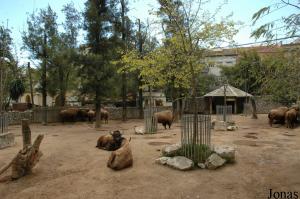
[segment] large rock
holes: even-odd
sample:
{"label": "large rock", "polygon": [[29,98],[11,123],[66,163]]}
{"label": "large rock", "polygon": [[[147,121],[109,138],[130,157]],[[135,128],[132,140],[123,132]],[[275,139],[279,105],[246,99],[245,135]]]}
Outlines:
{"label": "large rock", "polygon": [[12,146],[15,144],[14,139],[15,141],[14,137],[15,138],[13,133],[8,133],[10,132],[6,133],[0,134],[0,149],[7,147]]}
{"label": "large rock", "polygon": [[209,156],[210,157],[206,160],[205,164],[208,169],[213,170],[218,168],[219,167],[220,167],[225,164],[226,160],[225,160],[218,155],[219,154],[214,153],[213,154]]}
{"label": "large rock", "polygon": [[238,127],[234,125],[230,126],[228,126],[227,129],[229,131],[234,131],[238,129]]}
{"label": "large rock", "polygon": [[163,157],[156,159],[156,163],[164,165],[167,165],[173,168],[184,171],[184,170],[188,170],[192,169],[194,165],[193,161],[183,156],[177,156],[173,157]]}
{"label": "large rock", "polygon": [[171,157],[161,157],[157,159],[156,158],[155,162],[162,165],[166,165],[169,159],[170,161]]}
{"label": "large rock", "polygon": [[139,126],[135,127],[134,128],[135,134],[141,134],[141,135],[145,134],[145,128],[146,127],[142,126],[137,127]]}
{"label": "large rock", "polygon": [[231,146],[222,145],[220,146],[215,146],[214,148],[214,152],[224,159],[228,162],[231,163],[235,162],[235,148]]}
{"label": "large rock", "polygon": [[165,156],[172,157],[178,155],[178,151],[180,150],[181,146],[181,144],[179,143],[176,144],[168,145],[163,148],[162,151],[162,155]]}
{"label": "large rock", "polygon": [[227,129],[227,123],[224,121],[215,121],[214,128],[214,130],[219,131],[226,131]]}
{"label": "large rock", "polygon": [[176,169],[183,170],[188,170],[192,169],[194,165],[193,161],[183,156],[176,156],[172,158],[167,161],[167,165],[168,165]]}

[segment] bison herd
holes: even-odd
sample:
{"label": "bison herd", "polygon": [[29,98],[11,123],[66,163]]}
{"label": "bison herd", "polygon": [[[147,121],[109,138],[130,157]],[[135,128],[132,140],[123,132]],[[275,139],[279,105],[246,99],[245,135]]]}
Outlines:
{"label": "bison herd", "polygon": [[[83,121],[87,121],[87,120],[91,122],[95,119],[96,115],[96,114],[95,110],[90,109],[74,108],[66,108],[68,109],[61,110],[60,113],[60,117],[62,122],[70,122]],[[108,124],[109,112],[103,108],[101,108],[101,120],[104,120],[106,124],[107,122]]]}
{"label": "bison herd", "polygon": [[289,108],[287,107],[278,107],[280,108],[270,110],[269,114],[268,115],[270,127],[274,122],[276,123],[285,124],[287,128],[294,128],[296,123],[298,122],[297,118],[299,118],[300,114],[299,110],[299,106],[293,106]]}

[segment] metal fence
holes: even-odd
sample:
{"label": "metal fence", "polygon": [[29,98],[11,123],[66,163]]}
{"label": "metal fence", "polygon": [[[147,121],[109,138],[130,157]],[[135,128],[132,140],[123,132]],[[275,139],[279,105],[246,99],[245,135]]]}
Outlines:
{"label": "metal fence", "polygon": [[181,120],[182,125],[181,126],[181,138],[182,152],[184,156],[188,158],[193,160],[196,163],[200,162],[204,162],[210,154],[211,138],[211,117],[210,115],[206,115],[198,114],[196,117],[192,114],[184,114]]}
{"label": "metal fence", "polygon": [[6,133],[8,131],[8,127],[9,123],[8,114],[6,113],[2,113],[4,114],[0,114],[0,134]]}
{"label": "metal fence", "polygon": [[225,106],[221,105],[217,105],[216,108],[216,117],[218,121],[220,121],[231,122],[232,120],[232,106],[230,105]]}
{"label": "metal fence", "polygon": [[157,108],[155,107],[153,107],[149,109],[145,109],[144,112],[145,129],[145,133],[156,133],[157,131],[157,120],[154,116],[154,115],[157,111]]}

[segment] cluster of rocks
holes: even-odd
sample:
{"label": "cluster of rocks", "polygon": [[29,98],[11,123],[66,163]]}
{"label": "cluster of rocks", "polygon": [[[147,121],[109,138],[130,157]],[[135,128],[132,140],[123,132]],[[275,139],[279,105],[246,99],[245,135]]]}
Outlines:
{"label": "cluster of rocks", "polygon": [[211,124],[211,128],[217,131],[234,131],[238,129],[238,128],[235,124],[235,122],[231,122],[219,121],[215,119],[213,120],[212,120]]}
{"label": "cluster of rocks", "polygon": [[[179,170],[190,170],[194,168],[195,168],[196,164],[191,160],[183,156],[180,156],[178,151],[180,150],[181,146],[180,144],[172,144],[174,145],[169,145],[164,147],[162,150],[162,157],[158,158],[155,162],[162,165],[166,165]],[[223,146],[218,146],[214,147],[211,154],[206,160],[204,163],[198,163],[197,166],[202,169],[206,169],[214,170],[226,164],[227,163],[234,163],[235,161],[235,150],[233,147],[229,146],[221,145]]]}

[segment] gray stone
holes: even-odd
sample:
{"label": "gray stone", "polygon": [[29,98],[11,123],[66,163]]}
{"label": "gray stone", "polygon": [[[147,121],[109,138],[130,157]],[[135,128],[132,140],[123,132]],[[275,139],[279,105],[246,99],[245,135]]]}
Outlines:
{"label": "gray stone", "polygon": [[226,160],[225,160],[215,153],[213,153],[213,154],[209,156],[210,157],[206,160],[205,164],[208,169],[213,170],[218,168],[219,167],[220,167],[225,164]]}
{"label": "gray stone", "polygon": [[216,119],[212,119],[211,124],[211,129],[214,129],[215,125],[215,123],[218,121]]}
{"label": "gray stone", "polygon": [[163,165],[167,165],[173,168],[184,171],[184,170],[188,170],[192,169],[194,165],[193,161],[185,157],[181,156],[176,156],[174,157],[162,157],[155,160],[156,163]]}
{"label": "gray stone", "polygon": [[13,133],[8,133],[10,132],[6,133],[0,134],[0,149],[7,147],[12,146],[15,144],[14,139],[15,138]]}
{"label": "gray stone", "polygon": [[155,160],[155,162],[159,164],[166,165],[169,159],[171,159],[171,157],[161,157]]}
{"label": "gray stone", "polygon": [[227,129],[227,123],[223,121],[216,121],[214,126],[214,130],[219,131],[226,131]]}
{"label": "gray stone", "polygon": [[203,163],[199,163],[197,164],[199,168],[204,169],[206,168],[206,165]]}
{"label": "gray stone", "polygon": [[193,161],[183,156],[176,156],[167,160],[167,165],[169,165],[169,166],[179,170],[188,170],[192,169],[194,165]]}
{"label": "gray stone", "polygon": [[234,131],[238,129],[238,127],[234,125],[232,126],[228,126],[227,129],[229,131]]}
{"label": "gray stone", "polygon": [[178,155],[178,151],[181,147],[181,144],[179,143],[176,144],[168,145],[163,148],[162,151],[162,155],[165,156],[172,157]]}
{"label": "gray stone", "polygon": [[215,146],[214,148],[214,152],[224,159],[229,163],[231,163],[235,162],[235,148],[231,146],[222,145],[220,146]]}
{"label": "gray stone", "polygon": [[141,134],[141,135],[145,134],[145,127],[144,126],[140,126],[138,127],[134,127],[135,134]]}

